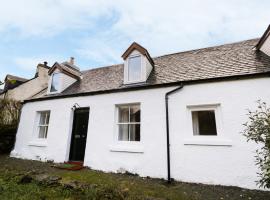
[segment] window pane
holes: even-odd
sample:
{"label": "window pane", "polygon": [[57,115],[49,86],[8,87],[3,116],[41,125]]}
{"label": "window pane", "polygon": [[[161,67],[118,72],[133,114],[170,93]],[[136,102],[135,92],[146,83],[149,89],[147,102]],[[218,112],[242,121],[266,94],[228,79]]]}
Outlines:
{"label": "window pane", "polygon": [[133,57],[129,58],[128,63],[128,80],[131,81],[141,80],[141,56],[135,56],[137,57]]}
{"label": "window pane", "polygon": [[119,107],[119,123],[128,123],[129,121],[129,107],[127,106],[123,107]]}
{"label": "window pane", "polygon": [[216,125],[215,114],[214,110],[209,110],[211,111],[198,111],[192,112],[193,128],[194,135],[217,135]]}
{"label": "window pane", "polygon": [[130,131],[130,141],[140,141],[140,124],[131,124],[129,125],[130,127],[129,126]]}
{"label": "window pane", "polygon": [[140,122],[140,106],[138,105],[134,105],[136,106],[131,106],[130,109],[130,122]]}
{"label": "window pane", "polygon": [[58,73],[54,74],[53,74],[52,78],[51,87],[50,91],[53,92],[55,92],[59,90],[60,86],[60,80],[59,82],[60,74]]}
{"label": "window pane", "polygon": [[40,112],[40,123],[38,124],[43,125],[48,125],[49,123],[50,113],[48,112]]}
{"label": "window pane", "polygon": [[40,128],[39,126],[39,138],[47,138],[47,128],[49,127],[45,126],[41,126]]}
{"label": "window pane", "polygon": [[128,124],[122,124],[118,125],[119,127],[119,133],[118,140],[121,141],[129,141],[129,139],[128,135],[129,131]]}

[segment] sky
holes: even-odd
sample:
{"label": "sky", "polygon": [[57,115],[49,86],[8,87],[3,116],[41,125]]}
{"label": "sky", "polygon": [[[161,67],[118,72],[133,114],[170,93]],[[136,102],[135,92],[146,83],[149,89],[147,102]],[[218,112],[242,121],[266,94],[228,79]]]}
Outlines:
{"label": "sky", "polygon": [[121,56],[134,40],[146,48],[152,57],[183,51],[245,40],[260,37],[270,23],[270,16],[269,12],[270,0],[169,0],[138,0],[134,1],[126,0],[46,0],[39,1],[35,0],[0,0],[0,80],[3,80],[6,74],[10,74],[30,78],[34,76],[37,64],[47,61],[51,67],[56,62],[66,62],[71,56],[75,58],[75,63],[82,70],[115,64],[123,62]]}

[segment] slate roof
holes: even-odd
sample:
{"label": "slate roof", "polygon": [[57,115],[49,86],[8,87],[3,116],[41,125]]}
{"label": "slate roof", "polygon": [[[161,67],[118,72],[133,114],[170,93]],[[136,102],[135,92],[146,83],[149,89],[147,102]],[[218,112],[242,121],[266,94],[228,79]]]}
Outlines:
{"label": "slate roof", "polygon": [[51,95],[49,96],[69,95],[83,93],[87,93],[120,89],[130,87],[139,87],[179,82],[194,81],[199,80],[220,78],[225,77],[242,76],[255,74],[268,73],[270,72],[270,57],[254,48],[260,39],[253,39],[240,42],[218,46],[183,52],[166,55],[153,58],[155,64],[154,69],[151,73],[146,83],[137,85],[123,85],[123,74],[124,68],[123,64],[114,65],[105,67],[82,71],[82,80],[76,82],[60,94]]}
{"label": "slate roof", "polygon": [[8,74],[8,76],[7,74],[5,80],[14,80],[22,82],[26,82],[28,79],[16,76]]}
{"label": "slate roof", "polygon": [[61,72],[66,73],[69,75],[72,75],[74,78],[79,79],[82,74],[77,66],[74,65],[68,62],[59,63],[57,61],[49,71],[49,73],[50,76],[57,67]]}

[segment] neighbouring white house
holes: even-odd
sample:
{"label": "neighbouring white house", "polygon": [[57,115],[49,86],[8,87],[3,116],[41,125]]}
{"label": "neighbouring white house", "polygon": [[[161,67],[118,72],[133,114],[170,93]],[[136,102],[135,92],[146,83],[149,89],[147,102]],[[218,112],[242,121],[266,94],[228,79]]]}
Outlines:
{"label": "neighbouring white house", "polygon": [[83,161],[85,166],[108,172],[120,172],[127,171],[145,176],[168,179],[172,178],[179,181],[238,186],[251,189],[258,188],[256,184],[258,168],[255,164],[254,154],[258,146],[254,143],[247,143],[246,139],[241,133],[244,128],[242,124],[248,120],[247,109],[256,109],[257,105],[256,101],[260,99],[270,104],[270,27],[261,38],[235,43],[166,55],[152,58],[146,49],[134,42],[122,55],[123,63],[116,65],[82,71],[74,64],[74,60],[63,63],[55,63],[48,72],[49,76],[48,87],[42,94],[24,101],[15,147],[10,156],[44,161],[51,160],[55,162],[76,161]]}
{"label": "neighbouring white house", "polygon": [[27,79],[20,77],[12,75],[8,75],[5,77],[3,90],[0,91],[0,99],[11,99],[19,101],[22,101],[26,99],[32,98],[33,96],[38,97],[36,96],[48,87],[48,79],[49,81],[48,71],[50,68],[45,61],[44,64],[38,64],[36,68],[36,73],[34,77],[30,79]]}

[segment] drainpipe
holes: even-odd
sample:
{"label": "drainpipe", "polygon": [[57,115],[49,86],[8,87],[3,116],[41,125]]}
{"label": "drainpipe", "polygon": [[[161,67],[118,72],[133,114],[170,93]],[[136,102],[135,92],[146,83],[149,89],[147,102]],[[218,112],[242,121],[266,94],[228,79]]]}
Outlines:
{"label": "drainpipe", "polygon": [[167,141],[167,182],[170,183],[171,183],[171,175],[170,158],[170,142],[169,125],[169,111],[168,104],[169,96],[174,93],[183,88],[183,84],[181,84],[181,85],[174,89],[170,91],[165,94],[166,113],[166,133],[167,139],[166,137]]}

